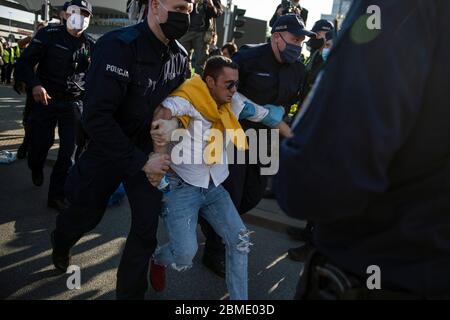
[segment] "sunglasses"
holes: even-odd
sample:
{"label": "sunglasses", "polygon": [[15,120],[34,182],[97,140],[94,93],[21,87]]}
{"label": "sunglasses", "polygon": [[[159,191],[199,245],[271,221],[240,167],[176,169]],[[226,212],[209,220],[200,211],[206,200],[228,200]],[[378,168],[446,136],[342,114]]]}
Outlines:
{"label": "sunglasses", "polygon": [[239,83],[239,81],[238,80],[234,81],[233,81],[228,84],[227,87],[228,90],[232,90],[235,86],[236,88],[237,89],[238,89]]}

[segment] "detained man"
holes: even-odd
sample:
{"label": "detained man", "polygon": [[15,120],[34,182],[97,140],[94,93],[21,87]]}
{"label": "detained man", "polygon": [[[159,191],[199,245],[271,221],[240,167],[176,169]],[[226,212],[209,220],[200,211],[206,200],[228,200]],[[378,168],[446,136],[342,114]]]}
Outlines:
{"label": "detained man", "polygon": [[[226,249],[226,282],[231,300],[244,300],[248,299],[247,286],[247,256],[250,246],[249,233],[231,199],[230,195],[221,185],[229,174],[226,156],[226,143],[221,145],[220,139],[232,132],[230,141],[240,150],[248,149],[248,144],[243,130],[237,119],[244,117],[252,121],[264,123],[270,127],[281,129],[281,133],[290,137],[291,133],[287,124],[282,122],[283,113],[275,112],[281,108],[263,107],[255,104],[237,92],[238,78],[238,65],[226,57],[214,56],[207,61],[203,77],[196,75],[171,94],[162,104],[162,108],[158,110],[155,119],[178,117],[186,131],[182,142],[178,144],[170,143],[169,148],[172,158],[171,169],[163,178],[168,180],[169,186],[163,197],[163,208],[161,214],[171,241],[156,250],[151,266],[150,275],[151,283],[155,290],[162,291],[165,286],[165,266],[170,266],[179,272],[190,268],[198,247],[196,229],[199,215],[206,219],[224,240]],[[167,153],[165,145],[168,141],[164,127],[177,127],[178,120],[171,120],[172,126],[165,119],[153,122],[152,138],[156,143],[155,152]],[[186,160],[174,162],[174,159],[180,145]],[[150,177],[151,184],[158,184],[162,177]],[[191,156],[204,160],[192,163]],[[195,134],[200,130],[202,135]]]}

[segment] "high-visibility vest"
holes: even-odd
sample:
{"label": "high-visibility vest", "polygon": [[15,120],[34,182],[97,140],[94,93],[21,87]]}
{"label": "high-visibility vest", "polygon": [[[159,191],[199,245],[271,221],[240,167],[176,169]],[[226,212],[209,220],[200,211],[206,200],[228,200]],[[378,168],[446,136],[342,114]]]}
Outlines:
{"label": "high-visibility vest", "polygon": [[10,50],[8,49],[4,49],[3,52],[2,58],[4,63],[7,64],[11,63],[10,62]]}
{"label": "high-visibility vest", "polygon": [[14,60],[13,63],[17,61],[20,58],[21,54],[21,50],[19,46],[17,45],[15,48],[14,56]]}
{"label": "high-visibility vest", "polygon": [[[16,60],[15,54],[16,50],[15,48],[7,48],[9,49],[4,49],[3,56],[4,57],[2,57],[5,64],[14,64]],[[20,56],[20,53],[19,54]]]}

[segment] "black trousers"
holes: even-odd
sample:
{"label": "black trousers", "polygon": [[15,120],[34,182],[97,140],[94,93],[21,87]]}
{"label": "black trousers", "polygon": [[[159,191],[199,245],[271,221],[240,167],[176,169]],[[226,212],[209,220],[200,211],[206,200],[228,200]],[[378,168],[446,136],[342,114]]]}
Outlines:
{"label": "black trousers", "polygon": [[23,115],[22,126],[23,124],[25,135],[24,133],[24,138],[22,143],[22,147],[26,150],[28,150],[28,148],[30,140],[30,134],[28,129],[28,125],[31,112],[34,102],[33,97],[31,93],[27,93],[26,101],[24,110]]}
{"label": "black trousers", "polygon": [[11,83],[12,72],[13,70],[13,64],[9,63],[7,64],[5,64],[2,66],[1,81],[6,83],[9,84]]}
{"label": "black trousers", "polygon": [[50,199],[64,199],[64,185],[70,168],[72,164],[71,157],[73,153],[75,144],[75,127],[74,102],[68,101],[60,101],[51,99],[48,106],[33,102],[31,109],[31,113],[27,125],[27,136],[29,145],[28,150],[28,165],[31,170],[42,170],[44,166],[49,151],[54,143],[55,137],[55,129],[58,125],[59,145],[59,149],[57,159],[52,171],[50,182],[48,197]]}
{"label": "black trousers", "polygon": [[142,171],[132,177],[124,175],[127,163],[116,159],[106,159],[98,147],[91,143],[71,170],[66,185],[66,194],[70,204],[69,209],[59,215],[56,222],[55,239],[56,247],[63,250],[69,250],[85,234],[95,228],[101,220],[105,211],[109,198],[122,181],[124,183],[131,209],[132,220],[130,229],[117,273],[116,295],[118,299],[143,299],[147,288],[147,275],[150,259],[157,245],[157,233],[158,219],[161,208],[162,193],[150,184]]}
{"label": "black trousers", "polygon": [[74,161],[76,162],[79,158],[82,153],[85,149],[86,146],[89,139],[82,126],[82,120],[81,122],[83,109],[82,101],[79,101],[79,104],[76,106],[75,111],[75,141],[76,147],[74,157]]}

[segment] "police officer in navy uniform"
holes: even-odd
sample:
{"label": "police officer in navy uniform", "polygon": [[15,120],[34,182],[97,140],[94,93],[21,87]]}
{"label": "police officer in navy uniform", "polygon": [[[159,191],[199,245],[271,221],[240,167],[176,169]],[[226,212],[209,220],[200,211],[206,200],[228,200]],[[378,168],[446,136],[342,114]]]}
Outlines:
{"label": "police officer in navy uniform", "polygon": [[150,0],[147,18],[143,22],[129,27],[113,31],[103,36],[97,43],[90,72],[87,81],[84,103],[83,126],[90,138],[87,148],[71,171],[66,186],[66,193],[71,204],[67,211],[58,216],[52,238],[53,249],[52,257],[55,267],[64,272],[69,265],[70,250],[83,235],[96,227],[102,218],[110,196],[123,181],[130,204],[132,217],[131,227],[117,273],[116,295],[118,299],[143,299],[147,288],[147,275],[150,258],[157,244],[156,233],[161,205],[162,193],[150,183],[147,177],[163,174],[168,171],[170,162],[168,156],[154,154],[150,132],[154,110],[167,96],[184,81],[188,66],[187,53],[177,41],[189,28],[189,13],[192,9],[191,1],[181,0]]}
{"label": "police officer in navy uniform", "polygon": [[[295,137],[282,143],[278,190],[279,203],[290,216],[315,222],[314,243],[319,251],[308,259],[299,287],[298,298],[373,299],[397,299],[450,298],[450,292],[450,128],[449,124],[450,114],[450,66],[447,62],[450,55],[450,2],[435,0],[426,1],[412,0],[362,0],[354,1],[336,43],[327,60],[323,74],[312,90],[310,104],[306,105],[294,123]],[[375,14],[367,14],[369,6],[379,7]],[[418,38],[421,45],[411,46]]]}
{"label": "police officer in navy uniform", "polygon": [[75,136],[75,125],[74,110],[80,104],[83,95],[85,78],[90,64],[90,57],[94,44],[94,40],[84,33],[89,24],[89,20],[92,15],[92,7],[90,3],[84,0],[73,0],[70,4],[69,22],[65,25],[46,27],[38,32],[19,60],[17,68],[17,77],[19,81],[23,81],[34,98],[28,126],[30,140],[29,144],[28,165],[32,172],[32,181],[37,186],[41,186],[44,180],[43,169],[49,149],[54,144],[54,132],[57,124],[60,142],[58,157],[51,174],[48,198],[48,206],[58,210],[64,209],[66,205],[64,201],[64,186],[71,163],[71,156],[74,150]]}
{"label": "police officer in navy uniform", "polygon": [[306,65],[307,76],[302,94],[301,101],[303,102],[306,97],[311,89],[318,75],[321,70],[325,60],[322,55],[322,50],[325,48],[327,41],[332,40],[334,32],[334,25],[329,21],[323,19],[316,22],[312,28],[312,32],[316,33],[316,37],[314,37],[309,41],[311,45],[311,54],[307,62],[305,63]]}
{"label": "police officer in navy uniform", "polygon": [[[302,48],[301,46],[306,36],[311,37],[315,34],[306,30],[303,22],[299,16],[294,14],[289,14],[280,17],[275,23],[272,29],[272,37],[269,43],[243,46],[232,58],[239,66],[239,86],[238,91],[256,103],[263,105],[270,104],[283,107],[288,111],[290,106],[298,101],[301,88],[305,79],[305,66],[301,63],[300,58]],[[260,164],[233,164],[229,165],[230,175],[223,185],[227,190],[239,212],[243,214],[254,208],[262,198],[267,185],[267,177],[260,174],[261,169]],[[222,241],[214,232],[206,222],[202,221],[203,230],[207,238],[203,263],[217,274],[222,276],[224,268],[223,247]],[[266,126],[243,120],[241,123],[245,129],[251,128],[260,129],[269,129]]]}

